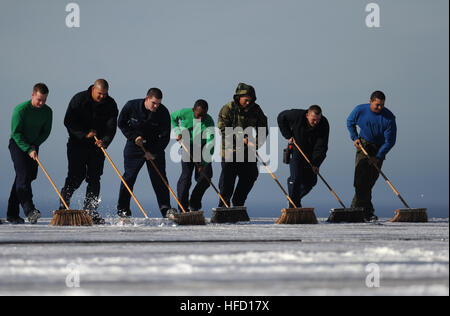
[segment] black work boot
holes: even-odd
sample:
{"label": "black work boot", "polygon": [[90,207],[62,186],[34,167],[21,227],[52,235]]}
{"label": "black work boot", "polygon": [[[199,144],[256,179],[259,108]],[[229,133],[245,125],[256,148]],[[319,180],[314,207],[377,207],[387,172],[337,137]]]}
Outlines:
{"label": "black work boot", "polygon": [[198,208],[190,206],[189,205],[188,209],[185,210],[188,212],[194,212],[202,210],[200,209],[202,208]]}
{"label": "black work boot", "polygon": [[364,211],[364,215],[366,223],[367,222],[374,222],[378,220],[378,217],[375,215],[374,210],[374,209],[365,208]]}
{"label": "black work boot", "polygon": [[[60,200],[59,206],[58,210],[66,210],[66,208],[63,202]],[[69,208],[70,206],[70,202],[66,202],[66,203],[68,206]],[[67,201],[66,199],[65,201]]]}
{"label": "black work boot", "polygon": [[126,218],[130,218],[132,214],[131,215],[131,210],[129,209],[123,209],[118,207],[117,211],[117,215],[121,218],[126,219]]}
{"label": "black work boot", "polygon": [[88,209],[88,213],[92,220],[94,225],[103,225],[105,224],[105,220],[101,217],[97,211],[89,211]]}
{"label": "black work boot", "polygon": [[14,225],[25,224],[25,220],[23,218],[19,217],[7,217],[7,222]]}
{"label": "black work boot", "polygon": [[[69,193],[69,189],[63,188],[61,191],[61,195],[64,200],[69,208],[70,208],[71,196],[72,198],[73,193],[71,190]],[[63,202],[59,198],[59,209],[57,210],[66,210],[66,208]]]}
{"label": "black work boot", "polygon": [[34,209],[28,214],[27,218],[30,224],[34,225],[35,224],[36,224],[39,219],[40,217],[41,219],[41,214],[39,210]]}
{"label": "black work boot", "polygon": [[178,214],[178,213],[177,209],[173,208],[169,208],[167,209],[161,210],[161,212],[163,216],[163,218],[169,218],[170,215],[174,215]]}

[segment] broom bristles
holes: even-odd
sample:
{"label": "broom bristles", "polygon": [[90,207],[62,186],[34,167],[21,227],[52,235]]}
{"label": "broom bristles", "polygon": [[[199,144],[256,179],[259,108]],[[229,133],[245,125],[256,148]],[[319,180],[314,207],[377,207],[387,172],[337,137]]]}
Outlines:
{"label": "broom bristles", "polygon": [[92,226],[93,222],[87,211],[81,210],[58,210],[54,212],[53,217],[51,221],[50,226]]}
{"label": "broom bristles", "polygon": [[351,223],[364,223],[365,221],[365,216],[364,209],[362,208],[343,208],[341,209],[332,209],[330,213],[330,215],[327,221],[327,222],[332,223],[344,223],[342,222]]}
{"label": "broom bristles", "polygon": [[169,215],[169,219],[178,224],[179,225],[206,225],[206,220],[204,216],[204,212],[202,211],[193,211],[193,212],[174,214]]}
{"label": "broom bristles", "polygon": [[223,207],[213,208],[213,213],[210,222],[219,224],[228,223],[249,222],[250,218],[248,214],[246,206],[234,206],[229,208]]}
{"label": "broom bristles", "polygon": [[276,224],[318,224],[317,218],[314,212],[314,208],[292,208],[288,209],[282,209],[282,214],[278,220],[277,220]]}
{"label": "broom bristles", "polygon": [[396,210],[394,218],[393,218],[388,222],[407,222],[424,223],[428,222],[428,220],[427,209],[400,209]]}

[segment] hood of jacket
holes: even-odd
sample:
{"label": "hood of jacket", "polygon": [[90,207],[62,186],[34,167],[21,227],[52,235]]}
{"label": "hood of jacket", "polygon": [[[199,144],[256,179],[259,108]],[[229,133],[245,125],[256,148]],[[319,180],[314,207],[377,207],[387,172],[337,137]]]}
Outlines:
{"label": "hood of jacket", "polygon": [[239,83],[237,87],[233,98],[236,103],[239,104],[239,98],[244,96],[248,96],[252,97],[252,103],[250,106],[250,107],[254,105],[257,99],[255,89],[250,85],[243,83]]}

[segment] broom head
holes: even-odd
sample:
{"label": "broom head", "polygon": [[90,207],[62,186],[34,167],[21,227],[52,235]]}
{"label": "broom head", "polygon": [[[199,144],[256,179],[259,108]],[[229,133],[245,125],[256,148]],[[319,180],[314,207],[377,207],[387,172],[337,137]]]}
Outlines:
{"label": "broom head", "polygon": [[408,208],[410,209],[400,209],[396,210],[394,218],[391,219],[390,222],[410,222],[423,223],[428,222],[427,208],[418,208],[414,209]]}
{"label": "broom head", "polygon": [[51,221],[50,226],[92,226],[93,224],[92,218],[90,216],[87,211],[83,210],[57,210],[53,212],[53,217]]}
{"label": "broom head", "polygon": [[213,223],[230,223],[245,222],[249,222],[250,220],[249,216],[247,212],[247,208],[244,206],[237,207],[228,207],[230,208],[223,207],[213,208],[213,213],[210,222]]}
{"label": "broom head", "polygon": [[168,218],[179,225],[206,225],[206,222],[203,211],[194,211],[186,213],[169,214]]}
{"label": "broom head", "polygon": [[351,223],[364,223],[365,221],[365,217],[364,208],[341,208],[337,209],[333,209],[330,211],[330,215],[327,221],[327,222],[332,223],[344,223],[342,222]]}
{"label": "broom head", "polygon": [[318,224],[317,218],[314,212],[314,208],[289,208],[281,210],[282,214],[276,223],[277,224]]}

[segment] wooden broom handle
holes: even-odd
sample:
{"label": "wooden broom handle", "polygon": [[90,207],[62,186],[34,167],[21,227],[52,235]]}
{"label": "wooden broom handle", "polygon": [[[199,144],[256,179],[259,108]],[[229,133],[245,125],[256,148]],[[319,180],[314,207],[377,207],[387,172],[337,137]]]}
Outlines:
{"label": "wooden broom handle", "polygon": [[[212,182],[212,181],[203,171],[201,172],[204,178],[206,179],[216,192],[219,197],[226,207],[227,208],[229,208],[229,206],[222,196],[217,188]],[[180,144],[189,155],[191,159],[198,168],[198,164],[194,162],[194,160],[191,154],[185,144],[184,144],[181,139],[179,142]]]}
{"label": "wooden broom handle", "polygon": [[[318,175],[330,191],[340,204],[343,208],[347,208],[338,196],[330,186],[320,173],[318,173]],[[313,167],[312,163],[301,149],[299,145],[296,143],[295,138],[293,143],[298,150],[311,167]]]}
{"label": "wooden broom handle", "polygon": [[268,166],[262,159],[257,151],[255,150],[256,157],[258,158],[258,159],[265,167],[271,175],[274,180],[278,185],[285,195],[286,197],[289,201],[294,207],[295,208],[297,208],[296,204],[293,202],[289,195],[281,184],[275,176]]}
{"label": "wooden broom handle", "polygon": [[369,159],[369,160],[372,164],[382,176],[394,192],[404,205],[405,207],[409,209],[410,208],[406,202],[402,197],[400,194],[392,184],[390,181],[378,166],[377,164],[372,161],[370,156],[362,144],[361,140],[360,143],[360,147],[363,152]]}
{"label": "wooden broom handle", "polygon": [[[176,201],[177,203],[185,214],[187,213],[185,209],[180,202],[170,186],[158,168],[153,160],[149,160],[153,167],[156,171],[165,185],[169,190]],[[142,146],[138,146],[145,152],[143,153],[147,153],[147,150]]]}
{"label": "wooden broom handle", "polygon": [[55,191],[58,195],[60,199],[63,203],[67,211],[70,210],[67,204],[61,195],[59,191],[49,175],[44,167],[38,158],[37,156],[36,159],[35,159],[52,185]]}
{"label": "wooden broom handle", "polygon": [[[124,185],[131,195],[146,219],[148,219],[148,217],[146,213],[134,194],[127,184],[125,180],[123,178],[115,165],[106,151],[103,147],[100,147],[104,154],[119,177]],[[98,140],[97,136],[94,136],[95,141],[99,141]]]}

